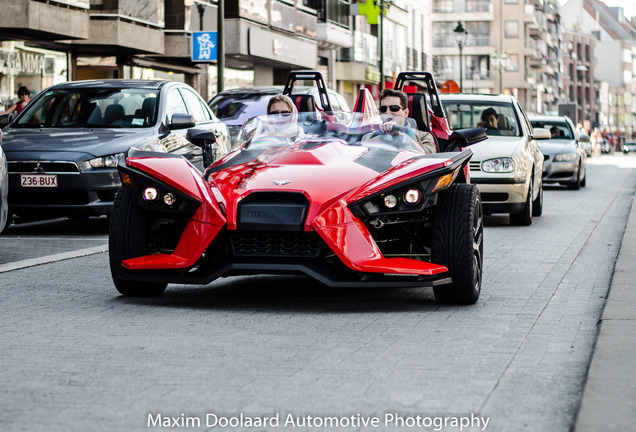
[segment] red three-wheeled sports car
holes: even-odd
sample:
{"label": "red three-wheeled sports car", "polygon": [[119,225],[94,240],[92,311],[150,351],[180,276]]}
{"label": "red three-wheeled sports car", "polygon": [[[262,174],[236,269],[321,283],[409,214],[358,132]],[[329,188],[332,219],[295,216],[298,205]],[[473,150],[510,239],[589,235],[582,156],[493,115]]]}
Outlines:
{"label": "red three-wheeled sports car", "polygon": [[[284,117],[280,115],[255,117],[245,123],[230,153],[217,155],[213,134],[189,129],[188,139],[203,149],[204,173],[180,155],[131,149],[118,165],[122,184],[114,203],[109,239],[110,266],[116,289],[125,296],[157,296],[164,292],[168,283],[207,284],[219,277],[254,274],[304,274],[332,287],[432,287],[437,302],[472,305],[480,297],[483,261],[483,218],[479,191],[469,182],[467,165],[472,154],[468,146],[487,138],[482,128],[450,132],[432,75],[426,72],[400,73],[395,87],[409,91],[409,115],[415,120],[384,134],[382,130],[383,119],[367,89],[360,90],[353,113],[332,112],[321,74],[312,72],[292,72],[283,91],[300,109]],[[307,95],[293,95],[294,83],[309,80],[318,85],[321,108]],[[438,150],[435,154],[425,152],[412,128],[433,133]]]}

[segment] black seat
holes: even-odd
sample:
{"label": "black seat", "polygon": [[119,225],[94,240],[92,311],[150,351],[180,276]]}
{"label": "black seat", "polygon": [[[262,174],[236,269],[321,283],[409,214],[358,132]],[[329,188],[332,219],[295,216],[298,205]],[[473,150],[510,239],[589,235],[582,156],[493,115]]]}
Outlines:
{"label": "black seat", "polygon": [[296,107],[299,113],[308,112],[315,112],[316,108],[314,99],[312,95],[302,94],[295,94],[297,95],[291,94],[293,95],[289,95]]}
{"label": "black seat", "polygon": [[426,100],[426,95],[419,93],[411,93],[407,94],[408,98],[409,117],[416,121],[418,131],[430,132],[435,142],[436,151],[440,152],[440,143],[432,132],[431,129],[431,119]]}
{"label": "black seat", "polygon": [[135,117],[143,118],[146,124],[150,123],[154,113],[156,102],[156,97],[149,97],[144,99],[143,103],[141,108],[135,111]]}
{"label": "black seat", "polygon": [[413,118],[416,122],[419,130],[422,131],[430,132],[430,114],[426,104],[425,95],[420,93],[412,93],[408,95],[408,99],[409,117]]}
{"label": "black seat", "polygon": [[112,124],[117,121],[123,119],[124,115],[125,115],[125,111],[123,106],[118,104],[112,104],[107,106],[105,110],[103,119],[102,124],[108,125]]}

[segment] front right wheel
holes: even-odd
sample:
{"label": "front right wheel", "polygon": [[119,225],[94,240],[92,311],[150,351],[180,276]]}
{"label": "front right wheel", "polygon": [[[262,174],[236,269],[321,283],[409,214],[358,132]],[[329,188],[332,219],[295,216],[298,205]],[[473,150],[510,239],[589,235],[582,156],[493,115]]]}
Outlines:
{"label": "front right wheel", "polygon": [[448,285],[434,287],[434,294],[437,301],[441,303],[464,304],[474,304],[480,296],[483,270],[483,214],[480,194],[475,185],[471,184],[453,184],[450,188],[439,194],[437,204],[434,211],[432,231],[431,256],[432,262],[443,265],[448,268],[452,282]]}
{"label": "front right wheel", "polygon": [[166,289],[168,283],[157,283],[133,281],[126,278],[127,271],[121,263],[127,259],[150,254],[150,249],[147,236],[148,230],[147,219],[139,206],[135,201],[133,192],[121,186],[116,196],[111,217],[109,239],[109,258],[112,278],[117,289],[123,296],[142,297],[160,296]]}

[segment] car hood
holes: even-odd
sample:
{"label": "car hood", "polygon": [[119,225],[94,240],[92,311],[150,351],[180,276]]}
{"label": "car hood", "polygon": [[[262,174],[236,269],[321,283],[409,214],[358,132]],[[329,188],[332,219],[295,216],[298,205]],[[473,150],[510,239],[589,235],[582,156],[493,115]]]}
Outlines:
{"label": "car hood", "polygon": [[30,159],[42,157],[47,159],[66,160],[76,160],[81,159],[81,155],[86,155],[90,158],[125,152],[132,146],[141,142],[148,143],[156,133],[153,127],[141,130],[125,129],[82,129],[72,128],[64,129],[60,128],[50,129],[17,129],[11,128],[4,131],[3,140],[3,147],[9,160]]}
{"label": "car hood", "polygon": [[470,148],[474,154],[471,160],[480,162],[494,158],[505,157],[510,157],[512,158],[523,149],[525,138],[521,137],[493,136],[489,136],[489,139],[479,143],[471,145]]}
{"label": "car hood", "polygon": [[325,202],[368,182],[366,190],[382,189],[384,183],[394,184],[407,178],[445,166],[450,154],[429,155],[408,151],[393,151],[356,146],[350,146],[332,142],[314,146],[310,143],[285,148],[260,150],[254,149],[246,149],[229,154],[209,169],[212,178],[223,195],[230,201],[236,200],[248,193],[256,191],[285,191],[304,193],[311,201]]}
{"label": "car hood", "polygon": [[548,155],[554,155],[560,153],[568,153],[577,152],[576,145],[570,140],[541,140],[539,142],[539,146],[543,154]]}

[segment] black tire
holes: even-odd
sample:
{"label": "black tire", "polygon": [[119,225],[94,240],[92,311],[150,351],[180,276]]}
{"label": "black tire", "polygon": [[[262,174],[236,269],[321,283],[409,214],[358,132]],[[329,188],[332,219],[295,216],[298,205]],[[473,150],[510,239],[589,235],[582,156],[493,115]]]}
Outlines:
{"label": "black tire", "polygon": [[538,217],[542,215],[543,201],[543,182],[541,179],[540,183],[538,197],[534,200],[533,205],[532,215],[535,217]]}
{"label": "black tire", "polygon": [[167,283],[140,282],[127,280],[125,276],[127,270],[120,264],[124,260],[149,254],[149,250],[147,238],[147,219],[135,201],[132,191],[122,187],[118,192],[115,199],[112,212],[109,235],[109,256],[112,279],[118,291],[124,296],[141,297],[152,297],[161,295],[167,287]]}
{"label": "black tire", "polygon": [[577,176],[575,181],[567,184],[568,189],[573,190],[580,190],[581,186],[581,165],[580,163],[577,167]]}
{"label": "black tire", "polygon": [[510,224],[520,226],[527,226],[531,225],[532,221],[533,211],[533,178],[531,178],[528,192],[526,202],[523,209],[521,213],[515,214],[510,214]]}
{"label": "black tire", "polygon": [[432,263],[444,265],[448,268],[452,283],[444,286],[434,287],[434,294],[437,301],[441,303],[460,304],[474,304],[480,296],[483,270],[483,213],[480,193],[474,184],[454,184],[447,190],[439,194],[437,204],[434,209],[431,254]]}
{"label": "black tire", "polygon": [[2,216],[0,216],[0,234],[4,234],[9,226],[12,224],[13,220],[13,216],[10,209],[8,209],[7,212],[4,225],[3,227],[2,222]]}

